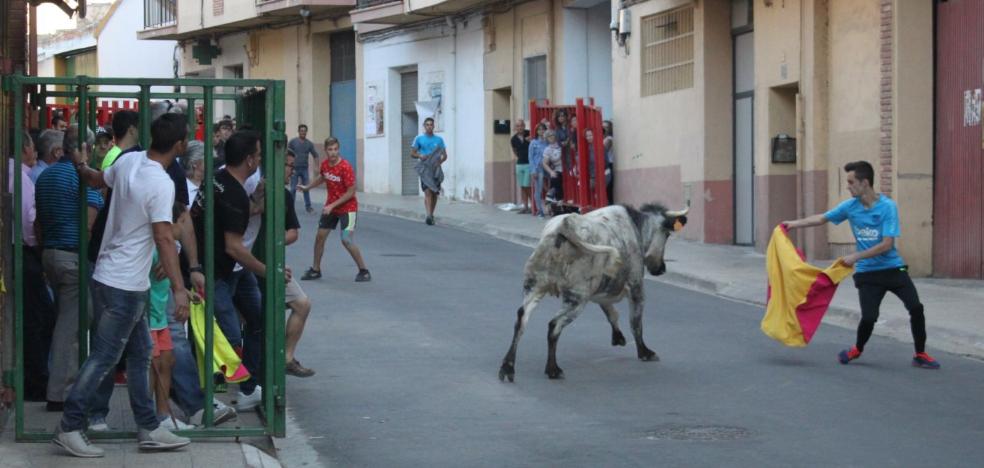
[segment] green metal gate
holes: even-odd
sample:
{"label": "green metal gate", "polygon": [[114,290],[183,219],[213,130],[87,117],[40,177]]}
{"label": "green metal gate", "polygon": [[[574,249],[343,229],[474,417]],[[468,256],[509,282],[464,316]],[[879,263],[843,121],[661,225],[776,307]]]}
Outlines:
{"label": "green metal gate", "polygon": [[[263,172],[270,181],[284,181],[283,153],[286,145],[284,113],[284,81],[273,80],[93,78],[85,76],[70,78],[48,78],[11,75],[3,77],[3,91],[11,96],[14,103],[14,168],[20,168],[25,108],[28,96],[36,103],[44,103],[47,97],[59,97],[74,100],[78,107],[79,128],[94,128],[97,99],[138,99],[140,116],[140,142],[143,147],[150,147],[150,106],[152,99],[187,100],[189,111],[194,112],[196,101],[202,101],[204,109],[204,139],[210,138],[216,100],[231,100],[237,102],[237,115],[241,122],[248,121],[262,136]],[[270,273],[265,277],[264,316],[264,367],[262,425],[250,427],[215,428],[212,401],[215,389],[214,379],[206,378],[203,427],[177,433],[191,437],[285,436],[285,404],[284,233],[285,198],[283,190],[268,190],[265,197],[264,224],[264,261]],[[25,429],[23,332],[24,314],[21,191],[21,170],[14,170],[14,260],[14,334],[15,358],[13,377],[16,394],[15,407],[15,430],[17,441],[47,441],[54,435],[50,431]],[[79,350],[80,366],[88,354],[88,242],[85,185],[80,182],[79,311]],[[206,298],[214,297],[214,240],[213,158],[206,156],[203,186],[206,202],[205,248]],[[206,301],[205,362],[212,363],[214,311],[213,301]],[[89,432],[89,437],[97,439],[134,438],[134,432],[110,432]],[[89,89],[104,85],[138,87],[136,92],[107,92]],[[249,89],[246,93],[234,94],[215,92],[221,88]],[[48,85],[64,86],[67,91],[45,91]],[[195,118],[190,118],[189,139],[195,134]],[[173,92],[156,92],[152,88],[168,88]],[[80,138],[80,148],[86,139]],[[201,91],[187,91],[191,87]]]}

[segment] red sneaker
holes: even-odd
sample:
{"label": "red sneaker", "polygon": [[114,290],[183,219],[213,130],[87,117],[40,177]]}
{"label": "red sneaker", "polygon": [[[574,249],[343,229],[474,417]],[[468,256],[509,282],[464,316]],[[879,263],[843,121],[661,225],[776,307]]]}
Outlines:
{"label": "red sneaker", "polygon": [[861,353],[856,346],[852,346],[850,349],[846,349],[841,351],[838,356],[838,359],[841,364],[847,364],[851,361],[856,359],[860,357]]}
{"label": "red sneaker", "polygon": [[916,353],[912,360],[912,366],[929,369],[939,369],[940,365],[937,361],[924,352],[920,353]]}

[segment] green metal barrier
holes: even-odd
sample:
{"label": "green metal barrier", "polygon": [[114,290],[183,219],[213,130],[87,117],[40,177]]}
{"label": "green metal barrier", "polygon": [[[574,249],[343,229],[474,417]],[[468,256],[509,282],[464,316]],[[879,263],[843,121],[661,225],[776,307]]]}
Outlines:
{"label": "green metal barrier", "polygon": [[[70,78],[48,78],[10,75],[2,77],[3,92],[12,94],[14,105],[14,223],[14,337],[15,343],[14,384],[16,393],[15,408],[15,432],[17,441],[47,441],[53,437],[53,432],[25,430],[23,333],[24,313],[23,250],[21,200],[21,148],[23,143],[25,98],[29,95],[37,102],[45,102],[46,97],[73,98],[78,106],[79,128],[93,128],[95,104],[98,98],[135,99],[139,101],[141,146],[150,147],[150,105],[153,99],[188,100],[188,110],[193,113],[195,101],[203,101],[206,148],[210,148],[211,124],[214,120],[214,107],[217,100],[235,100],[240,121],[249,121],[262,137],[263,172],[273,187],[279,187],[284,179],[283,155],[286,144],[284,113],[285,93],[284,82],[279,80],[172,79],[96,78],[81,76]],[[215,389],[213,379],[206,378],[203,427],[177,433],[193,438],[212,437],[285,436],[285,331],[284,304],[285,277],[284,233],[285,199],[283,190],[266,190],[264,213],[264,259],[268,273],[265,278],[264,315],[264,366],[262,426],[215,428],[212,401]],[[79,313],[79,351],[80,365],[88,355],[89,312],[88,307],[88,256],[87,209],[84,183],[80,184]],[[213,159],[206,154],[203,187],[206,203],[205,239],[214,239]],[[206,280],[205,298],[214,298],[214,242],[208,241],[202,254]],[[214,306],[212,300],[206,300],[205,363],[213,362],[213,342]],[[96,439],[135,438],[136,432],[89,432],[89,437]],[[114,92],[94,91],[89,87],[102,85],[140,87],[137,92]],[[175,89],[201,88],[201,92],[153,92],[154,86]],[[252,89],[249,93],[240,94],[216,93],[217,88]],[[46,91],[47,85],[66,86],[70,91]],[[189,139],[196,132],[190,128]],[[80,149],[85,139],[80,137]]]}

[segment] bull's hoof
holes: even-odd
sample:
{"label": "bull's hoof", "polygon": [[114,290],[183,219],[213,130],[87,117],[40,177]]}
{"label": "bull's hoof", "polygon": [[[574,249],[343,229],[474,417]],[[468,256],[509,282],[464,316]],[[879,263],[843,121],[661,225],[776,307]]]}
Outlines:
{"label": "bull's hoof", "polygon": [[659,361],[660,359],[656,353],[651,350],[647,349],[638,351],[638,356],[640,360],[645,361]]}
{"label": "bull's hoof", "polygon": [[545,372],[549,379],[554,379],[552,380],[560,379],[564,379],[564,374],[561,368],[556,366],[552,367],[548,367]]}
{"label": "bull's hoof", "polygon": [[613,331],[612,336],[612,340],[611,342],[612,346],[626,346],[626,340],[624,336],[621,331]]}
{"label": "bull's hoof", "polygon": [[514,373],[515,375],[514,366],[512,363],[503,363],[499,371],[499,377],[500,381],[505,381],[507,378],[511,383],[514,382]]}

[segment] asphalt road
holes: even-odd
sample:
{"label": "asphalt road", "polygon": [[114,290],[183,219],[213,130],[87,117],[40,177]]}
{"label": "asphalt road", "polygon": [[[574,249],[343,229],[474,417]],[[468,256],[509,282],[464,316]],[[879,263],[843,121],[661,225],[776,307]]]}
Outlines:
{"label": "asphalt road", "polygon": [[[644,325],[647,344],[659,354],[661,362],[639,362],[632,341],[625,347],[610,347],[610,329],[599,307],[591,305],[559,340],[558,361],[567,379],[552,382],[544,374],[547,323],[560,304],[555,298],[545,301],[533,316],[518,351],[515,384],[499,382],[497,372],[512,335],[515,312],[521,300],[521,270],[531,250],[489,237],[377,215],[359,214],[357,239],[373,276],[372,283],[353,283],[356,269],[335,235],[328,239],[322,280],[301,283],[316,305],[297,354],[302,363],[319,373],[309,379],[288,378],[288,405],[321,463],[348,467],[575,466],[749,466],[982,466],[984,449],[984,362],[928,350],[944,365],[940,372],[911,368],[911,344],[874,336],[863,358],[845,367],[836,362],[836,352],[853,342],[854,331],[824,325],[806,349],[783,348],[758,330],[763,309],[649,281]],[[302,213],[302,237],[286,254],[298,276],[310,262],[316,216]],[[627,304],[621,304],[621,327],[630,340]]]}

